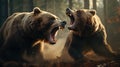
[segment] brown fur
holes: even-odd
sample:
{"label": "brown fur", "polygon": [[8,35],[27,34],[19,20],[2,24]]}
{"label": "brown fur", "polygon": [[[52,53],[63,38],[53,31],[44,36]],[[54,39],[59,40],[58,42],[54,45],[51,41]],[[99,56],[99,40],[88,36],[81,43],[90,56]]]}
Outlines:
{"label": "brown fur", "polygon": [[68,49],[68,51],[71,57],[74,58],[75,61],[83,61],[83,51],[91,49],[97,54],[103,56],[107,57],[111,59],[115,59],[116,55],[116,53],[115,53],[107,42],[107,36],[105,28],[100,19],[96,14],[96,11],[94,10],[81,9],[76,11],[70,10],[72,9],[67,8],[66,11],[66,13],[69,17],[71,21],[70,20],[71,24],[70,27],[67,28],[72,31],[70,33],[68,36],[65,46],[66,49]]}
{"label": "brown fur", "polygon": [[23,58],[23,53],[27,51],[30,55],[32,52],[31,53],[32,49],[31,51],[32,48],[34,43],[39,40],[42,42],[45,42],[50,44],[54,44],[57,42],[54,39],[55,33],[59,28],[59,27],[63,26],[61,27],[65,26],[65,24],[63,25],[63,22],[59,21],[59,18],[53,14],[50,13],[45,11],[40,10],[37,6],[36,8],[34,8],[32,12],[27,12],[15,13],[13,14],[9,17],[8,17],[0,29],[0,62],[2,59],[2,62],[10,61],[14,61],[21,62],[28,61],[24,59]]}

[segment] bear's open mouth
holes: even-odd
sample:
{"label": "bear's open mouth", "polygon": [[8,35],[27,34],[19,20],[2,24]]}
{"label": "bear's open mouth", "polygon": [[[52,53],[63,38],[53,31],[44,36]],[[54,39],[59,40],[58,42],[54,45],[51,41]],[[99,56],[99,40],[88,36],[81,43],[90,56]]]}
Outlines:
{"label": "bear's open mouth", "polygon": [[73,24],[75,20],[73,13],[73,11],[69,8],[66,9],[66,14],[70,19],[70,25],[74,25]]}
{"label": "bear's open mouth", "polygon": [[73,24],[75,20],[74,16],[70,13],[66,13],[67,15],[70,19],[70,25],[72,25]]}
{"label": "bear's open mouth", "polygon": [[60,27],[55,27],[51,30],[50,35],[50,36],[49,40],[50,44],[55,44],[56,42],[56,38],[55,38],[57,34],[57,32],[59,28]]}

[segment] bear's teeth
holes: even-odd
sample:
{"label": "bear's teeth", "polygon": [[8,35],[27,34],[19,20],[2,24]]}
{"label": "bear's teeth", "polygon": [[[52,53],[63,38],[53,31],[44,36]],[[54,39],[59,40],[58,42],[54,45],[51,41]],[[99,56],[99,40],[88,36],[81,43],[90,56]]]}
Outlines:
{"label": "bear's teeth", "polygon": [[55,41],[55,36],[54,35],[50,35],[50,39],[51,41]]}
{"label": "bear's teeth", "polygon": [[69,14],[69,16],[72,16],[72,14]]}
{"label": "bear's teeth", "polygon": [[55,32],[55,38],[57,35],[58,31]]}

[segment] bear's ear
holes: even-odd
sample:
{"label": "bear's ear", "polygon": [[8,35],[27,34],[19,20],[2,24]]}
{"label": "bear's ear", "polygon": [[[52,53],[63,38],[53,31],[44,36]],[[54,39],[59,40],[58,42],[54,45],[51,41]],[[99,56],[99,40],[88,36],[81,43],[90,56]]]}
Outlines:
{"label": "bear's ear", "polygon": [[89,12],[94,16],[96,14],[96,10],[90,10]]}
{"label": "bear's ear", "polygon": [[41,11],[39,7],[35,7],[33,10],[34,14],[36,15],[40,13],[41,13]]}

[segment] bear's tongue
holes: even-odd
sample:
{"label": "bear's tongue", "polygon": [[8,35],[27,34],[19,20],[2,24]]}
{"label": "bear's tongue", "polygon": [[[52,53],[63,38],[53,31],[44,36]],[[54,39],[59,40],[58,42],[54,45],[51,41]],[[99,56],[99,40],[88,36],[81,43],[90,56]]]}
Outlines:
{"label": "bear's tongue", "polygon": [[50,41],[49,39],[50,44],[55,44],[56,42],[55,36],[50,35]]}

